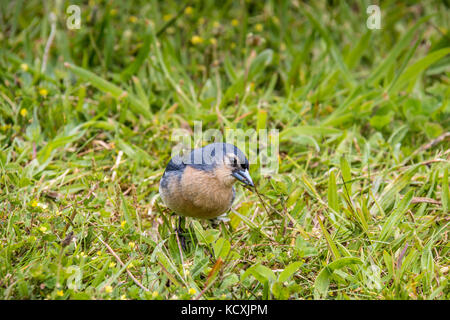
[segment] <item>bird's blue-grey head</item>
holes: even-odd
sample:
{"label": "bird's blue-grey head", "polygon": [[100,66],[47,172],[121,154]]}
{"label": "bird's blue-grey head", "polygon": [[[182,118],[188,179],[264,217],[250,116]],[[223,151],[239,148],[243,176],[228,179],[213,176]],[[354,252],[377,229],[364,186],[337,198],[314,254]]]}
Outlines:
{"label": "bird's blue-grey head", "polygon": [[249,163],[244,153],[234,145],[226,143],[212,143],[202,148],[193,150],[189,156],[190,165],[208,170],[219,170],[220,173],[225,181],[230,181],[226,179],[230,176],[239,181],[245,185],[254,186],[254,185],[249,173]]}

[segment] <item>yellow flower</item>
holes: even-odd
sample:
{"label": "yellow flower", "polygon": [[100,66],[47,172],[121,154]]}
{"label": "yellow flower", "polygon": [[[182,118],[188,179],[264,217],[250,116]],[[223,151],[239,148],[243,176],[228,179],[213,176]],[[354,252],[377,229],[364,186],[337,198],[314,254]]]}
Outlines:
{"label": "yellow flower", "polygon": [[155,290],[152,294],[152,297],[155,298],[160,294],[156,291]]}
{"label": "yellow flower", "polygon": [[235,27],[239,25],[239,21],[237,19],[233,19],[231,22],[231,25]]}
{"label": "yellow flower", "polygon": [[221,26],[219,22],[218,21],[214,21],[213,26],[213,28],[219,28]]}
{"label": "yellow flower", "polygon": [[132,23],[136,23],[138,20],[139,19],[135,16],[130,16],[129,21]]}
{"label": "yellow flower", "polygon": [[132,250],[135,246],[135,243],[133,242],[129,242],[129,244],[128,244]]}
{"label": "yellow flower", "polygon": [[194,45],[203,43],[203,38],[199,36],[195,35],[191,38],[191,43],[194,44]]}
{"label": "yellow flower", "polygon": [[[37,207],[38,206],[38,202],[35,200],[34,199],[31,203],[32,208],[33,207]],[[23,108],[22,110],[24,110]]]}
{"label": "yellow flower", "polygon": [[217,44],[217,40],[214,38],[212,38],[209,40],[212,45],[216,45]]}
{"label": "yellow flower", "polygon": [[99,251],[97,251],[97,255],[99,256],[103,254],[102,253],[99,249]]}
{"label": "yellow flower", "polygon": [[125,294],[121,296],[120,299],[123,300],[127,300],[126,295]]}
{"label": "yellow flower", "polygon": [[28,71],[29,68],[27,64],[24,63],[20,65],[20,68],[24,71]]}
{"label": "yellow flower", "polygon": [[172,17],[172,15],[171,14],[167,14],[163,16],[163,20],[165,21],[169,21]]}
{"label": "yellow flower", "polygon": [[113,290],[112,286],[108,285],[104,287],[104,289],[106,293],[111,293]]}
{"label": "yellow flower", "polygon": [[10,124],[6,124],[1,127],[2,131],[6,131],[11,128],[11,125]]}
{"label": "yellow flower", "polygon": [[47,231],[47,227],[43,226],[42,226],[38,229],[42,232],[45,233]]}
{"label": "yellow flower", "polygon": [[234,49],[236,47],[236,43],[232,42],[230,45],[231,49]]}
{"label": "yellow flower", "polygon": [[39,90],[39,94],[44,97],[46,97],[48,94],[48,90],[44,88],[43,88]]}
{"label": "yellow flower", "polygon": [[111,262],[109,265],[110,268],[114,268],[116,265],[116,263],[115,262]]}
{"label": "yellow flower", "polygon": [[58,292],[57,290],[57,296],[58,296],[62,297],[64,294],[63,290],[59,290]]}
{"label": "yellow flower", "polygon": [[117,14],[117,9],[111,9],[110,12],[111,17],[112,16],[116,16]]}
{"label": "yellow flower", "polygon": [[226,297],[225,293],[224,295],[223,293],[221,296],[222,299],[225,299]]}
{"label": "yellow flower", "polygon": [[130,262],[127,268],[130,269],[134,267],[134,266],[133,262]]}
{"label": "yellow flower", "polygon": [[186,7],[185,11],[184,11],[186,15],[191,15],[193,12],[193,8],[189,6],[187,7]]}
{"label": "yellow flower", "polygon": [[197,292],[196,289],[192,288],[190,288],[188,292],[190,295],[193,295]]}
{"label": "yellow flower", "polygon": [[122,229],[126,224],[126,221],[122,221],[121,224]]}
{"label": "yellow flower", "polygon": [[22,109],[21,109],[20,113],[22,117],[26,117],[28,113],[28,111],[24,108]]}
{"label": "yellow flower", "polygon": [[202,16],[200,19],[199,17],[198,23],[199,25],[203,25],[205,21],[205,20]]}
{"label": "yellow flower", "polygon": [[259,32],[263,31],[263,25],[261,24],[257,24],[255,25],[255,29],[258,33]]}

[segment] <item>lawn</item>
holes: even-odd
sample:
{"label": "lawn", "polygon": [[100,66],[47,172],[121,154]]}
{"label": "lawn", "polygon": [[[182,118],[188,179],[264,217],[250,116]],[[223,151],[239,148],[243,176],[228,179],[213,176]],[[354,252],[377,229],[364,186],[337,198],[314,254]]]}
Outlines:
{"label": "lawn", "polygon": [[[43,1],[1,1],[0,18],[0,299],[450,299],[449,287],[450,47],[450,3],[446,1],[383,1],[373,17],[366,13],[371,1],[229,1]],[[186,248],[182,248],[175,230],[178,219],[162,202],[158,191],[159,181],[177,143],[176,132],[194,143],[195,125],[199,123],[206,130],[268,131],[274,147],[275,170],[263,170],[260,157],[249,166],[256,190],[236,186],[236,198],[227,221],[185,220]],[[381,29],[372,26],[378,16]],[[197,146],[212,142],[205,138]]]}

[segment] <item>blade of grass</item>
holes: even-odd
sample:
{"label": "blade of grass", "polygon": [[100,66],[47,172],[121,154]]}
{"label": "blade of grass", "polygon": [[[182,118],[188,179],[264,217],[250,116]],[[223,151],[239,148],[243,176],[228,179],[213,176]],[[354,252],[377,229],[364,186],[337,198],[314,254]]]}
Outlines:
{"label": "blade of grass", "polygon": [[405,48],[409,45],[415,34],[415,33],[420,26],[431,18],[431,16],[427,16],[422,18],[417,21],[414,26],[409,29],[408,31],[396,44],[389,53],[387,57],[373,70],[367,79],[367,83],[372,85],[376,82],[388,71],[391,66],[397,62],[396,59]]}
{"label": "blade of grass", "polygon": [[107,93],[111,94],[112,96],[120,101],[122,99],[129,101],[131,107],[134,112],[138,114],[142,114],[146,118],[150,120],[152,116],[150,110],[146,109],[143,104],[138,98],[110,82],[85,69],[71,64],[66,62],[65,66],[75,74],[85,81],[89,82],[95,87],[101,91]]}

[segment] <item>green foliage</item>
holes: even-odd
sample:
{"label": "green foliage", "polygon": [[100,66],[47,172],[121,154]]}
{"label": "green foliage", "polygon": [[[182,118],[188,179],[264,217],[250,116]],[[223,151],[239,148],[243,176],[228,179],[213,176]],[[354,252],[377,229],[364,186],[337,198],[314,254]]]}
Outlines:
{"label": "green foliage", "polygon": [[[97,1],[81,4],[81,29],[69,30],[66,25],[68,1],[57,1],[53,7],[36,0],[8,2],[0,12],[0,299],[291,299],[449,299],[448,271],[450,108],[449,66],[450,62],[449,11],[445,3],[381,1],[381,30],[366,29],[366,1],[316,1],[306,4],[294,1],[194,1],[183,7],[177,1]],[[185,251],[175,230],[177,219],[162,203],[158,193],[158,182],[172,153],[174,128],[192,129],[195,121],[202,121],[203,129],[279,130],[278,173],[264,176],[258,164],[251,164],[251,173],[259,193],[237,187],[236,199],[228,220],[217,223],[187,219],[184,229]],[[51,11],[57,16],[55,35],[44,64],[45,48],[52,28]]]}

